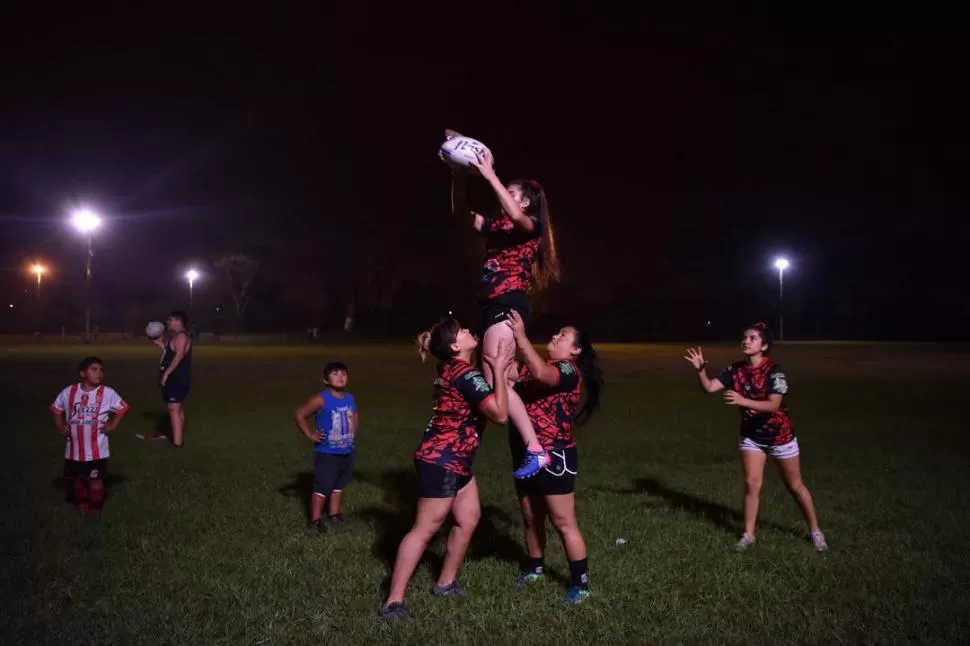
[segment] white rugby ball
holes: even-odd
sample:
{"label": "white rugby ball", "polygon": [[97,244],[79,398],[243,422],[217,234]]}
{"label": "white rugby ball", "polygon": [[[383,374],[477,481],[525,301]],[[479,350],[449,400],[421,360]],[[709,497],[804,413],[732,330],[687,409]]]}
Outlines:
{"label": "white rugby ball", "polygon": [[439,150],[439,157],[448,164],[454,167],[466,169],[471,168],[473,162],[481,162],[484,158],[488,148],[478,140],[463,136],[455,136],[443,142]]}
{"label": "white rugby ball", "polygon": [[165,330],[165,326],[162,322],[156,321],[152,321],[147,324],[145,330],[146,335],[151,339],[155,339],[161,336]]}

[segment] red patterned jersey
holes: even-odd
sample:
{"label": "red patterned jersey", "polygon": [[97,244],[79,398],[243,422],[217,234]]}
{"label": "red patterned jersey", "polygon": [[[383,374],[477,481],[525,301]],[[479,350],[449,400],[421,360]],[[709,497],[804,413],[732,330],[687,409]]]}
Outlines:
{"label": "red patterned jersey", "polygon": [[533,266],[537,261],[541,236],[541,227],[537,218],[531,217],[534,227],[532,232],[525,231],[518,227],[507,217],[496,219],[485,218],[480,232],[485,236],[485,253],[484,266],[479,288],[479,299],[493,299],[510,292],[516,291],[529,292],[533,284]]}
{"label": "red patterned jersey", "polygon": [[[767,401],[771,394],[787,395],[788,391],[787,377],[779,365],[765,357],[756,367],[745,361],[736,362],[724,370],[717,378],[726,388],[737,392],[744,397],[757,401]],[[795,435],[788,413],[787,407],[783,400],[779,409],[773,413],[762,413],[750,409],[739,407],[742,419],[741,426],[741,435],[759,443],[774,445],[786,444],[794,439]]]}
{"label": "red patterned jersey", "polygon": [[439,364],[437,377],[434,382],[433,411],[431,418],[415,454],[416,459],[438,465],[459,475],[470,475],[472,463],[487,421],[486,416],[480,411],[481,406],[495,394],[484,376],[477,368],[462,360],[454,358]]}
{"label": "red patterned jersey", "polygon": [[551,388],[537,381],[523,364],[520,368],[519,379],[516,388],[524,402],[540,443],[548,451],[574,447],[576,443],[573,434],[574,419],[580,403],[582,380],[582,376],[576,363],[570,360],[547,362],[557,370],[557,384]]}

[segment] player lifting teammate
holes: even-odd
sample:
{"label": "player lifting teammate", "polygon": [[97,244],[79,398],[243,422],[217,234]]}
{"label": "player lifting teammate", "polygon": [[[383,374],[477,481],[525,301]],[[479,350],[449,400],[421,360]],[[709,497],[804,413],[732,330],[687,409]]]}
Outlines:
{"label": "player lifting teammate", "polygon": [[[472,215],[473,227],[485,237],[484,268],[476,297],[481,309],[484,329],[484,353],[494,355],[501,341],[513,342],[513,335],[505,320],[510,312],[518,312],[527,324],[530,318],[529,291],[544,289],[549,283],[559,280],[559,267],[552,225],[545,193],[541,185],[533,180],[516,180],[505,186],[495,173],[491,153],[487,153],[474,165],[494,191],[501,209],[500,218],[488,218],[470,210],[466,201],[464,181],[460,173],[453,173],[452,192],[453,210],[456,215]],[[550,457],[542,447],[520,397],[511,389],[509,395],[509,415],[522,437],[527,449],[523,463],[514,473],[516,478],[532,477],[550,462]],[[485,365],[485,377],[492,386],[501,375],[496,375]],[[514,375],[505,375],[510,389],[514,381]],[[448,137],[459,136],[455,131],[445,131]]]}
{"label": "player lifting teammate", "polygon": [[812,497],[802,480],[800,469],[799,447],[784,401],[789,389],[787,378],[781,367],[768,357],[773,340],[769,327],[759,322],[744,331],[741,346],[745,359],[730,365],[714,379],[709,378],[706,371],[707,363],[700,348],[688,348],[686,358],[696,370],[702,388],[710,394],[726,389],[723,398],[726,405],[738,407],[741,415],[741,437],[739,443],[745,486],[744,511],[744,533],[735,546],[740,551],[755,545],[755,529],[765,464],[769,455],[774,458],[786,486],[798,505],[808,526],[814,549],[819,552],[828,550],[825,538],[819,527]]}
{"label": "player lifting teammate", "polygon": [[[378,612],[387,621],[404,621],[409,618],[403,602],[406,587],[428,544],[450,514],[455,522],[448,536],[445,558],[438,580],[431,590],[432,597],[462,597],[466,593],[457,583],[458,572],[481,514],[477,483],[471,467],[487,420],[502,424],[507,423],[508,391],[505,379],[497,379],[493,389],[472,362],[479,341],[455,320],[450,318],[417,337],[422,361],[429,352],[439,360],[434,387],[433,414],[413,458],[420,486],[415,524],[399,545],[388,596]],[[514,355],[514,343],[503,340],[494,354],[485,353],[482,361],[500,376],[511,367]]]}
{"label": "player lifting teammate", "polygon": [[[533,347],[527,335],[523,319],[515,312],[511,312],[508,323],[525,360],[519,371],[520,379],[517,386],[541,443],[553,459],[534,479],[515,481],[523,520],[528,558],[515,584],[520,586],[540,580],[544,576],[545,522],[548,518],[560,536],[569,562],[571,582],[565,601],[572,604],[582,603],[589,594],[588,568],[586,546],[576,520],[574,491],[578,472],[578,457],[573,428],[585,423],[599,407],[604,385],[602,372],[596,352],[587,333],[572,326],[563,327],[547,344],[548,359],[543,359]],[[509,440],[513,463],[518,463],[525,450],[520,435],[510,429]],[[581,392],[585,384],[586,400],[580,409]]]}

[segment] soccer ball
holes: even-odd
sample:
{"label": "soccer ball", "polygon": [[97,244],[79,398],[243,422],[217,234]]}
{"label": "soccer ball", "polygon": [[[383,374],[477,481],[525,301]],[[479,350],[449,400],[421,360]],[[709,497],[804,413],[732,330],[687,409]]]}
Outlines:
{"label": "soccer ball", "polygon": [[439,157],[450,166],[466,170],[473,168],[473,162],[481,162],[488,151],[487,147],[479,141],[465,136],[458,135],[450,138],[443,142],[439,149]]}
{"label": "soccer ball", "polygon": [[165,325],[161,322],[157,321],[152,321],[146,325],[145,332],[148,337],[152,339],[159,338],[163,333],[165,329]]}

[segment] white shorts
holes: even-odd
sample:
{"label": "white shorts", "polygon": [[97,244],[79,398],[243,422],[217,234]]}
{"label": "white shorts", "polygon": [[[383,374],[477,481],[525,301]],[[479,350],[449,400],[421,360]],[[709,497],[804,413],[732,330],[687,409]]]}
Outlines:
{"label": "white shorts", "polygon": [[747,437],[742,437],[739,442],[738,448],[742,451],[761,452],[780,460],[789,459],[799,456],[800,453],[797,438],[785,444],[775,445],[759,443]]}

